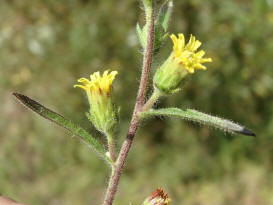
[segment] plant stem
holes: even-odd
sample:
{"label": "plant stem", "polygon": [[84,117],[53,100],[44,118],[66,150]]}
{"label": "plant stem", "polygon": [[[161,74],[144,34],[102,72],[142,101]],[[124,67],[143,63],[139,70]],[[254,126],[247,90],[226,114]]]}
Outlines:
{"label": "plant stem", "polygon": [[107,139],[108,143],[108,148],[111,160],[112,160],[114,163],[116,159],[115,152],[115,143],[112,135],[108,134],[107,137],[108,135],[108,141]]}
{"label": "plant stem", "polygon": [[152,108],[155,103],[161,95],[160,91],[155,88],[153,92],[153,93],[149,99],[145,104],[142,109],[142,111],[147,111]]}
{"label": "plant stem", "polygon": [[142,110],[144,104],[146,92],[147,82],[149,78],[149,74],[151,66],[152,60],[153,49],[154,39],[154,20],[152,4],[150,0],[143,0],[146,16],[146,21],[148,29],[147,34],[147,45],[144,50],[143,64],[140,84],[139,86],[139,90],[134,110],[126,138],[122,146],[117,160],[115,164],[112,169],[112,172],[107,189],[103,205],[112,205],[114,198],[118,185],[121,174],[123,168],[130,149],[135,135],[139,125],[139,114]]}

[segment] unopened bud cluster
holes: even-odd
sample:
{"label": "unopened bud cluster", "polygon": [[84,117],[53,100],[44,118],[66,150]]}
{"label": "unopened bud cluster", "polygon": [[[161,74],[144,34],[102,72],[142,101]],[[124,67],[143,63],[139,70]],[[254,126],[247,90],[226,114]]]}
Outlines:
{"label": "unopened bud cluster", "polygon": [[142,205],[170,205],[171,200],[168,196],[168,194],[161,188],[156,189],[148,198],[146,198]]}

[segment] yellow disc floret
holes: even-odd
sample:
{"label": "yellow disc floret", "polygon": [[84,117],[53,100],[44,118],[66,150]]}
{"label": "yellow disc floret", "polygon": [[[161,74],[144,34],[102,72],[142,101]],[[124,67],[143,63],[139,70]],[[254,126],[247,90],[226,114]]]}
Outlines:
{"label": "yellow disc floret", "polygon": [[109,70],[108,70],[104,72],[102,76],[101,76],[99,72],[95,72],[94,74],[90,75],[90,80],[89,80],[85,78],[81,78],[77,81],[83,84],[81,85],[74,85],[74,87],[79,87],[87,91],[87,92],[91,92],[93,94],[100,94],[105,93],[109,94],[111,90],[112,86],[112,83],[118,73],[117,71],[113,71],[109,73]]}
{"label": "yellow disc floret", "polygon": [[173,34],[170,36],[173,42],[173,48],[174,60],[186,68],[189,73],[194,73],[195,69],[201,69],[205,70],[207,68],[201,63],[212,62],[212,58],[203,58],[204,54],[206,53],[202,50],[196,52],[199,47],[201,46],[201,42],[197,40],[196,39],[193,35],[190,36],[190,40],[186,45],[184,36],[181,32],[179,35],[178,33],[178,38]]}

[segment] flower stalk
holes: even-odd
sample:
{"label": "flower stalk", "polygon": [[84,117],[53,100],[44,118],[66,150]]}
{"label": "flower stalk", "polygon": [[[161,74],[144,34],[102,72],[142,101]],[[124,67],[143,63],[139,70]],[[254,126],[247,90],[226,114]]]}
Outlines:
{"label": "flower stalk", "polygon": [[108,144],[109,155],[110,159],[114,162],[116,161],[115,145],[114,136],[111,134],[107,134],[107,138]]}
{"label": "flower stalk", "polygon": [[153,93],[149,99],[145,104],[142,109],[143,112],[147,111],[153,107],[153,106],[162,94],[159,90],[155,88],[153,92]]}

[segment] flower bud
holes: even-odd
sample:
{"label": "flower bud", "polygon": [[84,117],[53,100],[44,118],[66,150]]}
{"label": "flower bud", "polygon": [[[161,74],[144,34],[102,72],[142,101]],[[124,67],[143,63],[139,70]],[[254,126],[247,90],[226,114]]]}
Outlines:
{"label": "flower bud", "polygon": [[74,85],[74,87],[78,87],[84,89],[86,92],[90,106],[90,114],[88,113],[87,115],[89,119],[98,130],[104,133],[111,133],[117,123],[118,119],[118,111],[112,102],[112,83],[118,73],[117,71],[113,71],[109,73],[107,69],[101,77],[100,72],[96,72],[90,76],[90,80],[85,78],[81,78],[77,81],[83,84],[79,85]]}
{"label": "flower bud", "polygon": [[185,39],[183,34],[178,34],[178,38],[172,33],[171,38],[173,42],[173,50],[169,57],[163,64],[156,72],[153,80],[155,88],[160,91],[164,94],[170,94],[179,91],[184,79],[188,76],[189,73],[192,74],[194,73],[195,69],[199,69],[206,70],[206,67],[201,63],[212,62],[212,58],[202,58],[205,54],[204,50],[196,51],[201,46],[201,42],[195,39],[195,37],[191,35],[189,42],[185,46]]}
{"label": "flower bud", "polygon": [[164,191],[162,188],[159,188],[157,189],[144,201],[142,205],[170,205],[170,203],[171,199],[169,198],[167,193],[165,192]]}

